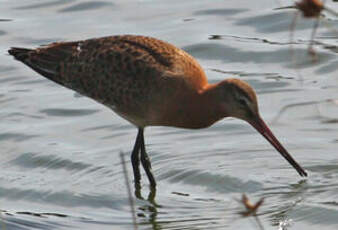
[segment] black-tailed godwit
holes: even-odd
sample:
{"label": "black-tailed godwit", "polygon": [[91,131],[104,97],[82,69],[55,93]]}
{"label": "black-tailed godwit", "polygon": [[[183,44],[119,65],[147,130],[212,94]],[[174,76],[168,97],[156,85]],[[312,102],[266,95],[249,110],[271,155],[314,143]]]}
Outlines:
{"label": "black-tailed godwit", "polygon": [[8,52],[17,59],[45,77],[61,85],[76,91],[105,105],[138,128],[136,140],[131,156],[134,174],[135,185],[139,186],[141,177],[139,167],[140,159],[152,187],[156,188],[156,182],[151,170],[151,165],[147,155],[144,140],[144,128],[148,126],[169,126],[192,129],[206,128],[221,119],[227,117],[234,117],[246,121],[265,137],[296,170],[302,176],[308,175],[279,142],[259,115],[256,95],[252,87],[244,81],[237,79],[227,79],[215,84],[209,84],[202,68],[194,58],[184,51],[166,42],[150,37],[131,35],[122,35],[99,38],[80,41],[55,43],[35,49],[17,48],[11,48]]}

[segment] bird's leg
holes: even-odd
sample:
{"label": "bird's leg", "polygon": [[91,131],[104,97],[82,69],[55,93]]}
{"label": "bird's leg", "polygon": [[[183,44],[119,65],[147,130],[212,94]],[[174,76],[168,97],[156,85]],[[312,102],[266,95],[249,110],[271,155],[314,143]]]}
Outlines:
{"label": "bird's leg", "polygon": [[139,155],[143,138],[143,129],[139,128],[138,132],[134,146],[131,157],[131,160],[133,168],[134,178],[135,188],[139,188],[140,186],[140,181],[141,177],[139,168],[140,162]]}
{"label": "bird's leg", "polygon": [[143,129],[139,129],[141,134],[140,133],[141,145],[141,162],[144,169],[146,173],[150,183],[151,187],[155,189],[156,187],[156,182],[152,173],[151,168],[151,164],[148,156],[146,152],[144,140]]}

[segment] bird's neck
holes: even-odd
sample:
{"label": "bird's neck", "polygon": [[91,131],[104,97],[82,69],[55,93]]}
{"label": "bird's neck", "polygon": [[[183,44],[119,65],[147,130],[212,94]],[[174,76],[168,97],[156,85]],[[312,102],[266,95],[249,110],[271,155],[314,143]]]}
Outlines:
{"label": "bird's neck", "polygon": [[181,100],[177,108],[178,114],[180,118],[175,121],[181,121],[174,126],[185,128],[196,129],[209,127],[217,121],[224,117],[218,105],[217,94],[216,90],[217,84],[208,84],[202,89],[196,92],[187,92],[188,95]]}
{"label": "bird's neck", "polygon": [[227,116],[224,112],[222,108],[219,103],[220,99],[218,87],[219,87],[219,83],[215,83],[217,84],[209,84],[204,87],[199,93],[200,100],[199,107],[200,110],[204,111],[204,116],[208,121],[213,123]]}

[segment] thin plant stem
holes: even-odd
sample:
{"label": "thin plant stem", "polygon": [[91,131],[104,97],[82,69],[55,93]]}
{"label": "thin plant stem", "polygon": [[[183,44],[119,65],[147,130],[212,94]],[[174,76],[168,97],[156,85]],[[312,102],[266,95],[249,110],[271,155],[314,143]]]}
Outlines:
{"label": "thin plant stem", "polygon": [[125,183],[127,188],[129,201],[130,206],[132,214],[132,218],[133,222],[134,230],[136,230],[138,229],[136,219],[136,215],[134,199],[133,199],[131,190],[130,185],[126,164],[123,153],[121,152],[120,151],[120,155],[123,171],[123,172],[125,179]]}

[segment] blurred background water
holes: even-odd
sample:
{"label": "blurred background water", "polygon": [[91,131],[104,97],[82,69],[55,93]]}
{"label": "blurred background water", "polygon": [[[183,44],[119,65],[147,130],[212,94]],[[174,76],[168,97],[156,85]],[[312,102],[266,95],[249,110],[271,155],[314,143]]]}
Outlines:
{"label": "blurred background water", "polygon": [[[313,62],[307,51],[314,20],[298,20],[294,34],[293,56],[290,50],[290,26],[295,10],[275,10],[281,6],[293,5],[294,1],[260,0],[255,1],[197,0],[111,0],[91,1],[69,0],[22,1],[0,0],[0,16],[0,143],[0,191],[1,229],[133,229],[132,221],[119,153],[123,152],[126,156],[129,175],[133,175],[129,158],[136,135],[134,127],[105,107],[45,79],[8,55],[7,51],[10,46],[34,47],[56,41],[67,41],[120,34],[140,34],[156,37],[174,44],[195,56],[204,68],[211,83],[230,77],[237,77],[248,81],[257,91],[262,115],[281,142],[309,173],[309,177],[303,181],[269,143],[248,125],[238,120],[226,119],[205,130],[187,130],[163,127],[149,128],[145,131],[147,148],[158,183],[158,188],[154,203],[147,200],[149,193],[147,178],[143,176],[142,199],[135,199],[138,228],[143,230],[150,229],[259,229],[253,219],[240,217],[241,205],[238,200],[244,192],[254,201],[264,197],[265,201],[259,212],[265,229],[338,229],[338,75],[337,66],[338,20],[326,13],[316,37],[315,50],[319,61]],[[338,11],[337,3],[330,0],[326,4]]]}

